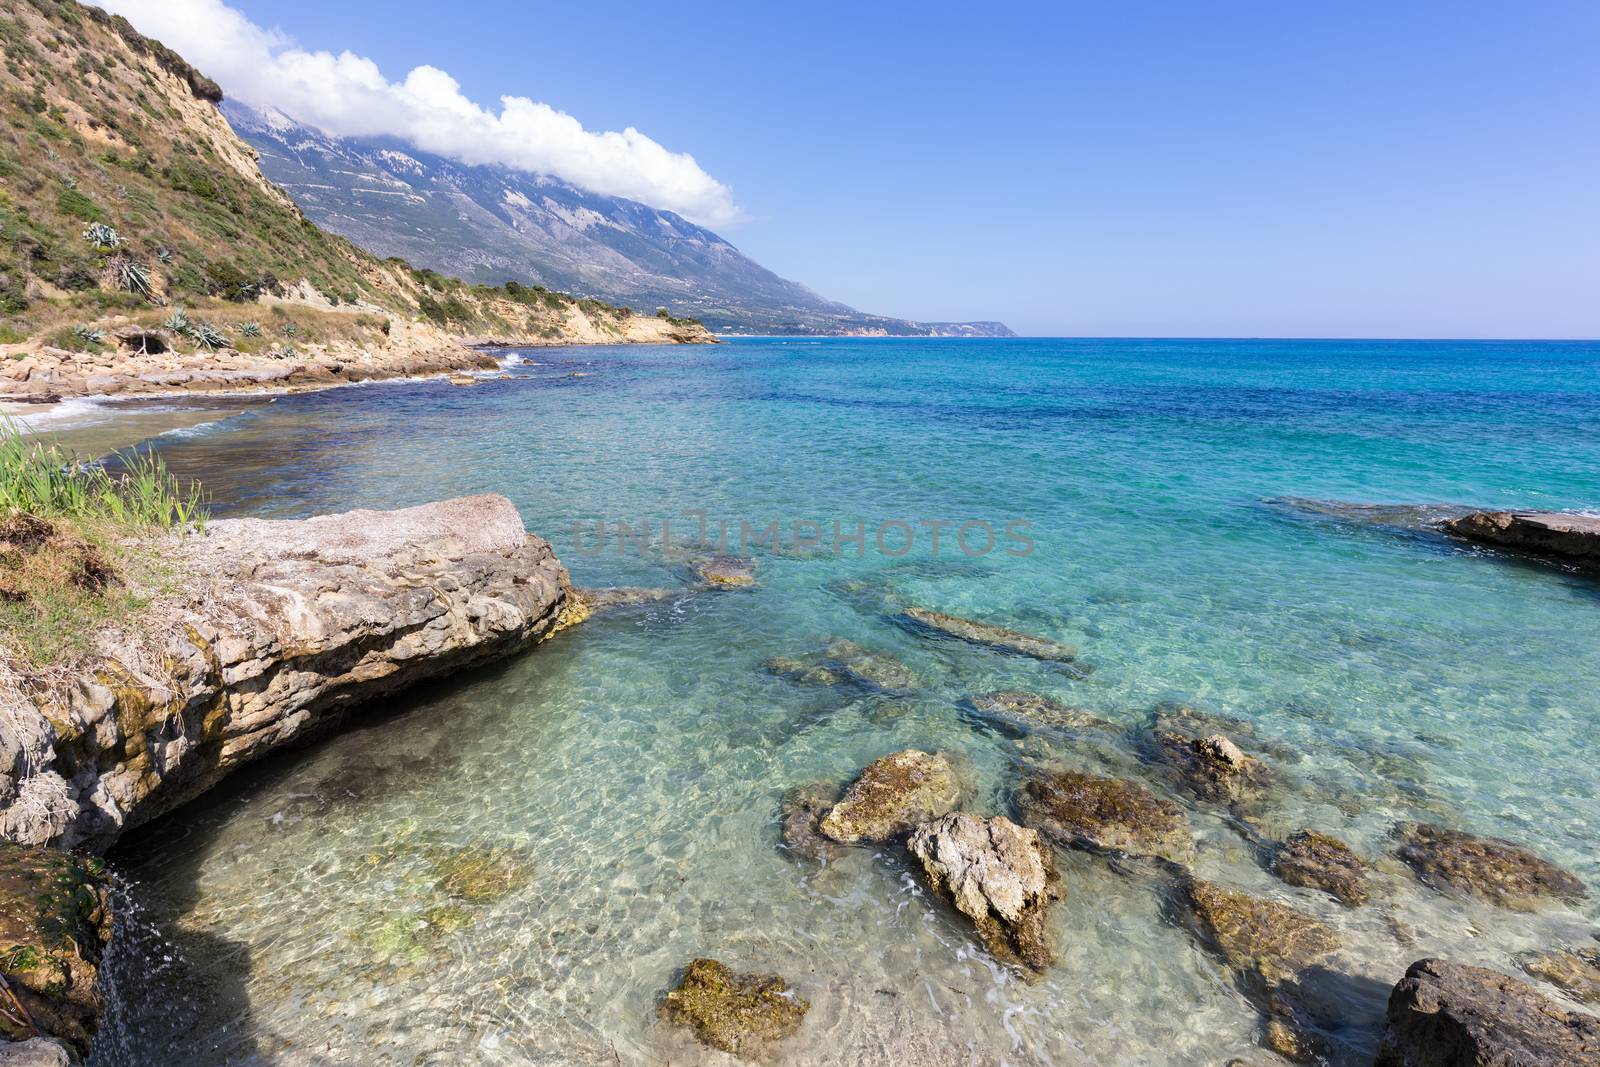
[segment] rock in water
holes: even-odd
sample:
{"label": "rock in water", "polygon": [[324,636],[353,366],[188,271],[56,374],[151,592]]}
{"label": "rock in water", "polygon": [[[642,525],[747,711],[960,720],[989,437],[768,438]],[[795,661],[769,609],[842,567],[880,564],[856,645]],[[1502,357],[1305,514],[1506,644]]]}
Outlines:
{"label": "rock in water", "polygon": [[1511,910],[1532,911],[1543,901],[1553,898],[1573,899],[1586,895],[1585,886],[1577,877],[1529,850],[1503,840],[1479,836],[1433,824],[1409,823],[1397,827],[1399,858],[1406,862],[1423,882],[1438,888],[1448,886]]}
{"label": "rock in water", "polygon": [[33,1038],[28,1040],[14,1043],[0,1040],[0,1067],[72,1067],[73,1061],[66,1048],[55,1041],[45,1038]]}
{"label": "rock in water", "polygon": [[1187,879],[1179,888],[1179,903],[1191,928],[1201,940],[1235,975],[1241,990],[1268,1016],[1264,1036],[1269,1047],[1287,1057],[1301,1062],[1321,1059],[1324,1043],[1306,1020],[1306,1013],[1299,1003],[1298,986],[1302,974],[1334,953],[1340,944],[1332,929],[1292,908],[1196,879]]}
{"label": "rock in water", "polygon": [[[230,519],[211,522],[202,534],[164,536],[146,546],[172,567],[172,590],[158,597],[137,625],[96,636],[95,652],[74,672],[25,692],[0,677],[0,701],[13,728],[0,731],[0,766],[28,766],[25,776],[0,775],[0,832],[24,842],[105,849],[122,833],[197,795],[237,767],[330,727],[357,704],[527,648],[556,630],[570,601],[570,579],[546,542],[528,535],[514,506],[502,496],[477,496],[388,512],[360,511],[293,521]],[[28,756],[17,764],[17,738]]]}
{"label": "rock in water", "polygon": [[796,1033],[810,1004],[792,992],[781,976],[766,974],[738,974],[716,960],[701,958],[690,962],[679,985],[667,993],[660,1007],[660,1015],[669,1022],[692,1029],[700,1040],[715,1049],[749,1058],[759,1055],[769,1044]]}
{"label": "rock in water", "polygon": [[1020,964],[1036,972],[1048,967],[1054,959],[1048,925],[1049,906],[1061,896],[1060,881],[1050,855],[1036,831],[1020,827],[1003,817],[983,818],[965,813],[953,813],[917,827],[907,842],[908,849],[921,863],[932,889],[973,921],[988,948],[999,959]]}
{"label": "rock in water", "polygon": [[1097,715],[1071,707],[1042,694],[1020,690],[1008,690],[975,695],[968,702],[974,715],[985,723],[997,726],[1008,733],[1023,734],[1039,730],[1074,732],[1089,730],[1102,731],[1115,730],[1113,724]]}
{"label": "rock in water", "polygon": [[713,587],[726,588],[752,587],[756,584],[754,559],[726,555],[716,555],[696,562],[694,572],[700,580]]}
{"label": "rock in water", "polygon": [[867,766],[838,803],[821,819],[820,830],[828,837],[841,843],[884,842],[904,837],[918,825],[951,812],[959,804],[961,788],[955,768],[946,756],[910,749],[889,754]]}
{"label": "rock in water", "polygon": [[1065,846],[1138,856],[1154,856],[1187,866],[1194,861],[1194,846],[1185,815],[1179,804],[1160,798],[1138,782],[1064,770],[1026,780],[1017,801],[1023,823]]}
{"label": "rock in water", "polygon": [[1563,989],[1567,994],[1584,1003],[1600,1003],[1600,948],[1584,948],[1573,950],[1564,949],[1522,954],[1516,960],[1526,973],[1549,982]]}
{"label": "rock in water", "polygon": [[833,639],[822,651],[794,657],[774,657],[763,664],[769,672],[803,684],[828,685],[854,684],[869,689],[899,692],[920,688],[921,682],[918,676],[892,655],[865,647],[845,639]]}
{"label": "rock in water", "polygon": [[1567,1011],[1528,984],[1495,971],[1431,958],[1413,963],[1391,994],[1387,1015],[1387,1027],[1374,1067],[1573,1067],[1600,1064],[1600,1017]]}
{"label": "rock in water", "polygon": [[1559,556],[1589,564],[1600,564],[1600,517],[1546,512],[1489,511],[1478,512],[1444,522],[1444,528],[1450,533],[1475,541],[1520,551]]}
{"label": "rock in water", "polygon": [[1225,735],[1218,733],[1196,738],[1182,733],[1157,731],[1154,735],[1156,756],[1173,771],[1179,782],[1200,799],[1222,803],[1237,803],[1258,800],[1271,782],[1271,775],[1262,761],[1245,753]]}
{"label": "rock in water", "polygon": [[920,627],[944,636],[1006,652],[1054,662],[1073,663],[1078,655],[1076,648],[1053,640],[978,621],[916,607],[912,607],[905,610],[905,618]]}
{"label": "rock in water", "polygon": [[1290,885],[1323,890],[1350,908],[1366,903],[1370,896],[1367,865],[1341,840],[1316,831],[1303,830],[1293,835],[1279,847],[1273,858],[1272,871]]}
{"label": "rock in water", "polygon": [[841,851],[840,846],[823,835],[819,825],[822,818],[837,801],[840,790],[838,784],[822,781],[818,781],[792,788],[785,793],[781,801],[782,839],[784,847],[797,856],[813,862],[824,863],[831,862]]}
{"label": "rock in water", "polygon": [[[98,862],[62,852],[0,843],[0,966],[9,989],[41,1035],[60,1042],[80,1057],[87,1053],[102,1008],[96,984],[101,952],[110,937],[111,919],[103,870]],[[17,1015],[9,999],[0,994],[0,1038],[21,1042],[35,1036]],[[54,1056],[45,1042],[27,1051],[34,1056]]]}

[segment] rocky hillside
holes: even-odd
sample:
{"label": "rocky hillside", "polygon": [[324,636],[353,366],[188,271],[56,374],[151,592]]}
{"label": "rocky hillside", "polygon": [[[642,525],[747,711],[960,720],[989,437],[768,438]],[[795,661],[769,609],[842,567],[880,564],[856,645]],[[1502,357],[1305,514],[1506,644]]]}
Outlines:
{"label": "rocky hillside", "polygon": [[[402,362],[424,352],[466,355],[459,338],[543,342],[710,339],[691,320],[637,315],[626,309],[534,288],[473,286],[396,259],[383,260],[320,228],[260,172],[255,151],[237,137],[219,111],[220,88],[164,45],[140,35],[124,20],[68,0],[0,0],[0,32],[5,60],[0,72],[0,341],[12,359],[0,381],[0,392],[38,392],[36,356],[60,362],[62,353],[96,357],[118,351],[118,331],[135,333],[137,352],[186,350],[203,356],[225,350],[282,362],[394,350]],[[280,323],[263,314],[262,304],[312,309],[332,320],[294,315]]]}
{"label": "rocky hillside", "polygon": [[474,281],[497,283],[510,279],[650,309],[665,305],[693,315],[717,331],[796,334],[841,333],[908,335],[1007,336],[1011,332],[1001,323],[926,323],[866,314],[825,298],[758,265],[718,235],[675,214],[618,197],[592,194],[557,178],[486,165],[465,166],[393,139],[336,139],[276,111],[260,112],[231,100],[222,109],[237,132],[260,152],[262,169],[319,224],[379,254],[396,256]]}

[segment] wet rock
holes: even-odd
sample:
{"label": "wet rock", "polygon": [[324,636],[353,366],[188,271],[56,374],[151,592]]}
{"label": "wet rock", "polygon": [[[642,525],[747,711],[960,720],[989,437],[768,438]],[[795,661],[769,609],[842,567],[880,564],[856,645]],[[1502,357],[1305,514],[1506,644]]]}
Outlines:
{"label": "wet rock", "polygon": [[490,903],[501,899],[526,885],[533,877],[532,865],[511,848],[473,846],[445,851],[433,860],[439,891],[471,903]]}
{"label": "wet rock", "polygon": [[1388,1005],[1387,1026],[1374,1067],[1573,1067],[1600,1064],[1600,1018],[1566,1010],[1528,984],[1492,970],[1426,958],[1411,965],[1403,979],[1394,988]]}
{"label": "wet rock", "polygon": [[1244,752],[1224,734],[1215,733],[1199,737],[1177,732],[1155,732],[1153,742],[1156,756],[1172,773],[1178,782],[1200,799],[1231,804],[1259,800],[1272,781],[1272,776],[1263,761]]}
{"label": "wet rock", "polygon": [[1488,511],[1474,513],[1444,522],[1444,527],[1449,533],[1471,540],[1517,551],[1557,556],[1589,564],[1600,564],[1600,517],[1547,512]]}
{"label": "wet rock", "polygon": [[1528,974],[1557,986],[1575,999],[1585,1003],[1600,1003],[1600,948],[1564,949],[1521,954],[1517,958],[1518,965]]}
{"label": "wet rock", "polygon": [[739,588],[752,587],[756,584],[754,559],[719,554],[697,561],[693,568],[698,579],[711,586],[721,588]]}
{"label": "wet rock", "polygon": [[1322,890],[1349,907],[1359,906],[1371,898],[1367,865],[1340,839],[1312,830],[1303,830],[1294,834],[1277,849],[1272,862],[1272,872],[1290,885]]}
{"label": "wet rock", "polygon": [[920,688],[921,682],[918,676],[892,655],[865,647],[845,639],[834,639],[822,651],[798,657],[775,657],[766,661],[765,666],[770,672],[803,684],[828,685],[855,684],[866,688],[897,692]]}
{"label": "wet rock", "polygon": [[836,783],[817,781],[789,789],[783,796],[780,808],[782,829],[781,834],[783,847],[798,857],[817,863],[829,863],[842,853],[842,846],[823,835],[819,825],[823,816],[834,806],[841,790]]}
{"label": "wet rock", "polygon": [[992,624],[911,606],[905,610],[903,617],[916,627],[932,633],[1005,652],[1053,662],[1075,664],[1078,655],[1077,648],[1056,641]]}
{"label": "wet rock", "polygon": [[1202,944],[1231,970],[1241,991],[1266,1014],[1263,1042],[1281,1055],[1304,1063],[1323,1059],[1327,1047],[1300,1001],[1300,985],[1304,977],[1339,948],[1338,938],[1330,928],[1292,908],[1198,879],[1187,879],[1178,886],[1177,900],[1181,913]]}
{"label": "wet rock", "polygon": [[796,1033],[810,1004],[792,992],[780,976],[768,974],[738,974],[716,960],[702,958],[691,961],[678,985],[664,996],[659,1013],[667,1022],[691,1029],[705,1045],[751,1059],[761,1054],[772,1043]]}
{"label": "wet rock", "polygon": [[70,1067],[72,1059],[66,1047],[55,1041],[45,1038],[33,1038],[28,1040],[13,1043],[0,1040],[0,1067]]}
{"label": "wet rock", "polygon": [[[109,940],[111,925],[107,882],[99,862],[59,851],[0,844],[0,972],[16,1002],[0,994],[0,1040],[22,1041],[38,1036],[57,1040],[79,1057],[87,1053],[102,1006],[95,986],[102,950]],[[45,1055],[50,1051],[40,1045],[29,1055]]]}
{"label": "wet rock", "polygon": [[1020,690],[1008,690],[975,695],[967,702],[972,714],[981,721],[1014,735],[1022,735],[1039,730],[1070,732],[1115,730],[1115,726],[1102,717],[1071,707],[1042,694]]}
{"label": "wet rock", "polygon": [[1018,826],[1003,817],[985,818],[965,813],[953,813],[917,827],[908,840],[907,849],[920,861],[931,888],[972,920],[990,952],[1002,961],[1016,963],[1038,973],[1055,959],[1048,926],[1048,909],[1062,894],[1052,858],[1036,831]]}
{"label": "wet rock", "polygon": [[1158,857],[1184,866],[1193,863],[1194,845],[1184,812],[1176,803],[1158,797],[1143,785],[1128,779],[1103,777],[1074,771],[1060,771],[1026,780],[1017,800],[1022,822],[1065,846],[1132,855]]}
{"label": "wet rock", "polygon": [[1587,892],[1579,878],[1527,849],[1503,840],[1479,836],[1433,824],[1407,823],[1397,827],[1398,855],[1424,883],[1437,888],[1449,887],[1514,911],[1533,911],[1544,900],[1582,898]]}
{"label": "wet rock", "polygon": [[821,832],[839,843],[882,842],[904,837],[918,825],[953,811],[960,801],[961,785],[953,763],[944,755],[909,749],[888,755],[867,766],[838,803],[820,821]]}
{"label": "wet rock", "polygon": [[579,588],[573,591],[573,599],[585,618],[600,612],[662,602],[680,595],[685,591],[676,588],[627,587]]}

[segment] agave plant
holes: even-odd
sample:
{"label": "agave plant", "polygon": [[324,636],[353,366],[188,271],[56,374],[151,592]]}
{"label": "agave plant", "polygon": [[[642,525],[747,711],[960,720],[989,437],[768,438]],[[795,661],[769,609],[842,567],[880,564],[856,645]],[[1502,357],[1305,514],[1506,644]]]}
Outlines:
{"label": "agave plant", "polygon": [[187,333],[190,328],[190,322],[185,311],[181,306],[176,306],[164,323],[164,328],[177,333]]}
{"label": "agave plant", "polygon": [[78,325],[73,328],[73,334],[87,346],[98,346],[105,342],[106,336],[104,332],[89,325]]}
{"label": "agave plant", "polygon": [[228,347],[231,343],[229,338],[216,327],[211,324],[201,321],[197,321],[189,329],[189,335],[199,348],[212,351]]}
{"label": "agave plant", "polygon": [[164,246],[156,248],[156,255],[159,261],[164,264],[168,264],[172,261],[173,255],[172,251]]}
{"label": "agave plant", "polygon": [[115,229],[104,223],[94,221],[83,232],[82,237],[98,248],[106,250],[115,250],[123,245],[123,238]]}
{"label": "agave plant", "polygon": [[291,321],[285,323],[281,328],[281,333],[286,337],[294,337],[298,332],[298,325]]}
{"label": "agave plant", "polygon": [[261,328],[259,323],[252,321],[241,323],[239,328],[241,335],[247,338],[255,338],[261,336]]}
{"label": "agave plant", "polygon": [[115,288],[135,294],[146,299],[154,299],[154,288],[150,273],[144,265],[125,255],[117,254],[108,262],[108,270]]}

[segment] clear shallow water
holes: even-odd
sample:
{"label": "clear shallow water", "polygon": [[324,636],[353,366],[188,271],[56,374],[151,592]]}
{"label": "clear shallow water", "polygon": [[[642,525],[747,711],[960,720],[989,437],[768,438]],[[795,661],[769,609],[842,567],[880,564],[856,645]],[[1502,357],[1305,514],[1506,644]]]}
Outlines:
{"label": "clear shallow water", "polygon": [[[678,554],[592,551],[596,518],[638,525],[695,510],[732,521],[867,524],[866,558],[758,552],[758,590],[691,596],[593,621],[516,661],[373,711],[358,729],[259,768],[130,841],[117,860],[140,907],[102,1063],[719,1063],[654,1020],[653,1006],[680,966],[697,954],[785,975],[814,1006],[783,1063],[1215,1063],[1252,1050],[1259,1018],[1215,963],[1165,917],[1158,889],[1085,855],[1060,856],[1069,895],[1054,919],[1062,960],[1041,983],[1022,984],[988,961],[961,920],[933,902],[894,849],[862,849],[820,872],[778,851],[776,809],[784,788],[818,778],[848,779],[867,761],[909,744],[964,754],[980,812],[1006,812],[1021,758],[1093,765],[1093,754],[985,733],[960,713],[962,696],[995,688],[1032,688],[1135,728],[1155,702],[1177,699],[1250,721],[1288,781],[1263,818],[1275,833],[1310,826],[1340,835],[1380,865],[1381,899],[1355,912],[1271,878],[1214,807],[1189,803],[1203,875],[1293,904],[1340,930],[1345,1025],[1333,1035],[1342,1061],[1369,1061],[1388,988],[1411,960],[1435,953],[1507,969],[1520,950],[1589,942],[1596,903],[1521,916],[1424,891],[1386,855],[1394,822],[1421,817],[1526,843],[1599,886],[1600,584],[1431,539],[1311,517],[1267,502],[1280,498],[1567,508],[1600,506],[1600,347],[1581,343],[739,341],[726,347],[539,350],[509,378],[463,390],[440,383],[361,387],[280,399],[158,446],[174,469],[206,479],[224,512],[287,516],[493,490],[510,496],[585,585],[672,585],[684,577]],[[1097,669],[1089,679],[903,631],[881,611],[882,596],[996,621],[1078,644]],[[897,697],[801,688],[762,671],[763,660],[812,648],[835,635],[896,654],[927,684]],[[927,538],[898,560],[874,552],[870,532],[885,520],[1028,521],[1033,554],[970,559]],[[532,877],[497,900],[464,904],[439,890],[440,864],[489,846],[528,862]]]}

